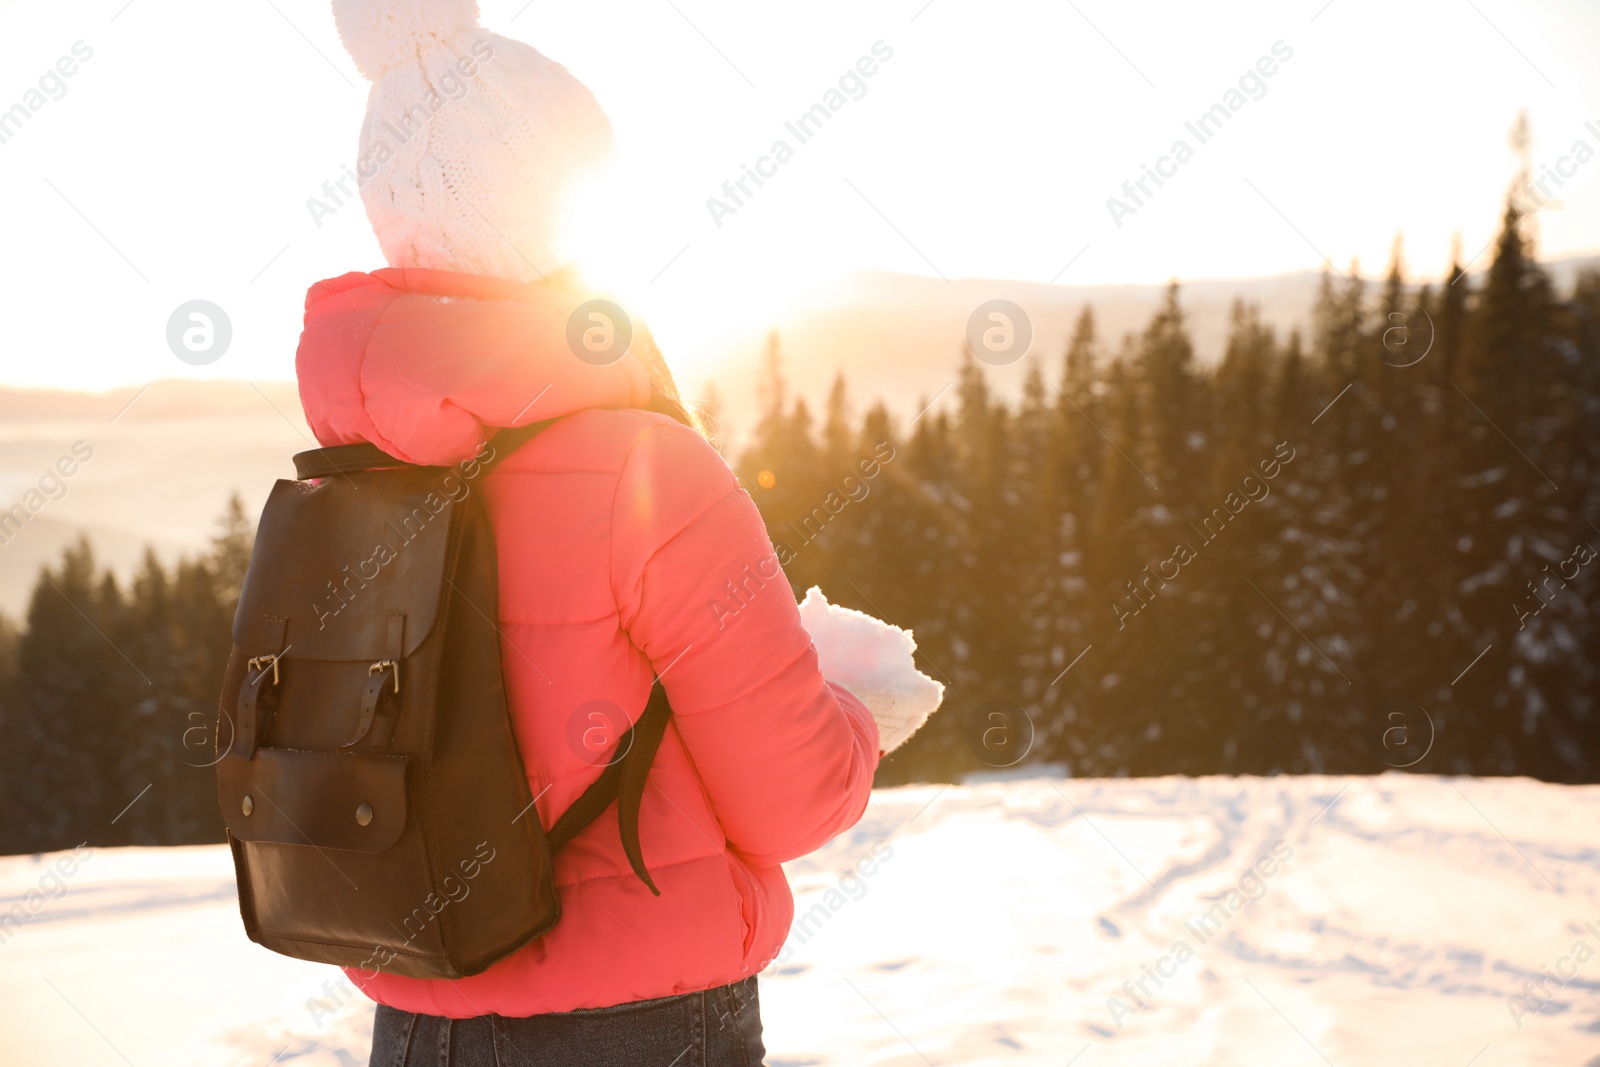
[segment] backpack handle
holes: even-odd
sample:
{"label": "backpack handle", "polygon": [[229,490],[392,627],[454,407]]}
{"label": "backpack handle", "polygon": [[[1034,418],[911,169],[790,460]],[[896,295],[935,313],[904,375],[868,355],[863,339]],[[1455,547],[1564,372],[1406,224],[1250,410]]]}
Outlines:
{"label": "backpack handle", "polygon": [[[353,444],[323,447],[295,454],[293,458],[298,479],[303,480],[346,475],[353,472],[398,468],[423,468],[431,465],[414,464],[389,454],[374,444],[364,442]],[[533,437],[557,420],[550,419],[520,427],[499,429],[484,442],[485,446],[494,445],[494,455],[478,463],[481,468],[492,468]],[[448,469],[442,466],[433,465],[435,469]],[[480,456],[485,449],[480,445]]]}
{"label": "backpack handle", "polygon": [[[293,458],[299,480],[345,475],[349,473],[371,470],[426,466],[407,462],[384,451],[371,443],[362,442],[355,444],[321,447],[296,454]],[[557,420],[552,418],[524,426],[498,429],[484,444],[497,443],[505,447],[491,458],[480,462],[481,467],[491,468],[527,441]],[[645,410],[663,414],[686,426],[694,427],[694,422],[681,402],[652,388],[650,401]]]}

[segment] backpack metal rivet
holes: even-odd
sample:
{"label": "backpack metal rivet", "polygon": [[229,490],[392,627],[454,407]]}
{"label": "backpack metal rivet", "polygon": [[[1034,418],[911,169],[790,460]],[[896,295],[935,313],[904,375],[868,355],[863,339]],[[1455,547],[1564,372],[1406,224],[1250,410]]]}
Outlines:
{"label": "backpack metal rivet", "polygon": [[367,826],[372,822],[374,815],[373,808],[367,804],[360,804],[356,810],[355,817],[359,826]]}
{"label": "backpack metal rivet", "polygon": [[254,805],[252,796],[245,795],[242,801],[241,808],[243,815],[247,817],[252,814]]}

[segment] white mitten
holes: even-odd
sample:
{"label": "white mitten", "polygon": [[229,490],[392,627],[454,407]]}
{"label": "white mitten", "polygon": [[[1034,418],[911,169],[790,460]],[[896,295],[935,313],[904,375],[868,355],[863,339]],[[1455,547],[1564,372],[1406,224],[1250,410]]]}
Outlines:
{"label": "white mitten", "polygon": [[879,727],[881,751],[891,752],[909,738],[941,704],[944,686],[919,672],[914,665],[915,640],[911,632],[891,625],[863,613],[830,604],[817,587],[811,587],[799,607],[802,621],[812,639],[824,677],[848,690],[868,708]]}

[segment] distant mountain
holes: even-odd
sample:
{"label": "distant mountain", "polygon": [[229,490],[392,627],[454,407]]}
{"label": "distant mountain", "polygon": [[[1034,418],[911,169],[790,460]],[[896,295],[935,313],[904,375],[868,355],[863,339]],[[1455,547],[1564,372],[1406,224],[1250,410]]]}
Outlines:
{"label": "distant mountain", "polygon": [[125,387],[101,393],[51,389],[22,389],[0,386],[0,428],[17,423],[80,422],[86,425],[219,418],[270,418],[282,422],[285,416],[303,428],[297,385],[291,381],[253,382],[226,380],[161,379],[144,386]]}
{"label": "distant mountain", "polygon": [[[149,544],[169,563],[178,554],[205,546],[231,493],[238,491],[253,516],[277,478],[292,476],[291,455],[315,444],[304,423],[294,382],[266,382],[163,380],[146,387],[93,394],[56,390],[0,389],[0,514],[46,483],[34,502],[44,501],[18,529],[15,520],[0,526],[0,613],[21,615],[42,562],[55,560],[80,531],[87,532],[100,560],[127,578]],[[75,443],[92,458],[67,465],[74,473],[58,480],[48,476],[60,459],[72,455]]]}
{"label": "distant mountain", "polygon": [[[1141,331],[1164,296],[1165,285],[1061,286],[1006,280],[950,280],[859,270],[798,299],[791,309],[763,328],[725,339],[698,364],[708,369],[685,384],[695,390],[712,380],[728,407],[723,421],[734,437],[749,426],[762,352],[769,329],[778,331],[790,387],[815,403],[825,397],[836,372],[843,371],[858,408],[880,398],[901,415],[913,414],[954,380],[969,317],[979,304],[998,297],[1017,303],[1030,317],[1035,335],[1028,359],[1043,359],[1048,376],[1055,377],[1079,311],[1092,305],[1104,348],[1114,352],[1124,333]],[[1263,320],[1284,335],[1293,328],[1307,328],[1321,273],[1310,271],[1263,278],[1180,281],[1181,299],[1200,361],[1218,360],[1225,348],[1231,304],[1238,298],[1259,305]],[[1559,287],[1568,287],[1581,269],[1600,267],[1600,254],[1546,263]],[[1027,359],[1008,367],[995,368],[990,376],[996,389],[1007,395],[1020,387]],[[1381,278],[1369,280],[1375,297]]]}

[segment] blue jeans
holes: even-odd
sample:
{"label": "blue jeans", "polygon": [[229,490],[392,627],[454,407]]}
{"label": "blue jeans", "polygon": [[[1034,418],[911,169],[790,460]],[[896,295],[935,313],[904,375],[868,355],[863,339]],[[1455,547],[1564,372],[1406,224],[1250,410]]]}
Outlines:
{"label": "blue jeans", "polygon": [[370,1067],[686,1067],[760,1067],[764,1051],[755,976],[736,983],[692,993],[601,1008],[518,1018],[490,1015],[458,1020],[411,1013],[380,1005],[376,1011]]}

